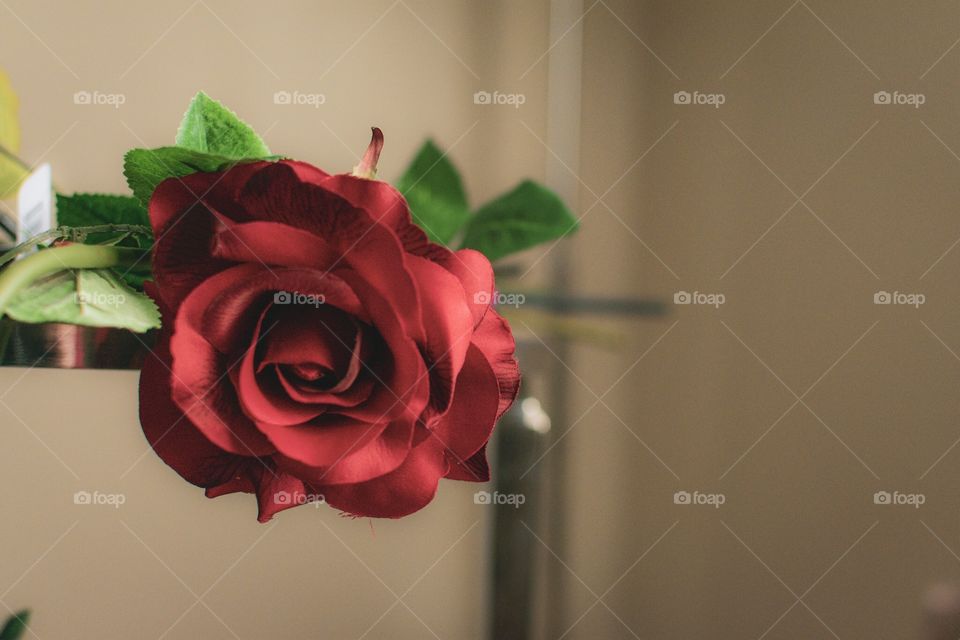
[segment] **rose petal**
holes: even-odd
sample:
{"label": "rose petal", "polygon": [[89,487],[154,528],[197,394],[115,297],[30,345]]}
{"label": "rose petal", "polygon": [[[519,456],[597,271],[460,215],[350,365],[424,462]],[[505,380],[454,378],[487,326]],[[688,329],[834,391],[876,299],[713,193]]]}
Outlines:
{"label": "rose petal", "polygon": [[443,443],[451,463],[463,463],[471,457],[488,441],[498,416],[500,397],[498,381],[493,369],[482,352],[472,344],[457,380],[453,399],[450,409],[431,426],[433,436]]}
{"label": "rose petal", "polygon": [[330,388],[324,389],[289,377],[283,366],[273,365],[273,371],[278,381],[291,398],[299,402],[310,403],[325,403],[329,405],[343,407],[352,407],[369,398],[375,382],[379,383],[378,377],[370,373],[378,368],[376,360],[385,348],[376,332],[367,326],[357,331],[356,340],[347,370],[340,382]]}
{"label": "rose petal", "polygon": [[[300,180],[294,171],[286,164],[276,164],[265,168],[255,174],[244,187],[240,201],[249,216],[258,219],[284,223],[310,232],[322,238],[343,257],[343,262],[358,272],[385,298],[390,300],[395,313],[403,323],[407,334],[420,342],[425,337],[422,319],[419,314],[418,291],[405,267],[405,254],[399,240],[389,227],[379,224],[367,211],[355,207],[334,192]],[[253,251],[257,253],[266,252],[268,248],[251,244]]]}
{"label": "rose petal", "polygon": [[272,454],[276,450],[242,410],[236,393],[227,374],[234,363],[228,362],[226,357],[216,351],[207,341],[178,319],[170,344],[173,357],[172,396],[174,401],[187,417],[210,441],[228,452],[243,456],[260,456]]}
{"label": "rose petal", "polygon": [[185,479],[193,484],[204,487],[224,482],[232,477],[242,458],[218,448],[199,431],[173,402],[170,393],[169,372],[162,362],[158,361],[155,355],[148,355],[141,372],[140,391],[140,420],[146,438],[159,457]]}
{"label": "rose petal", "polygon": [[[414,424],[404,420],[398,420],[388,424],[381,432],[381,424],[370,424],[362,431],[355,433],[353,441],[341,457],[322,467],[313,467],[302,462],[277,453],[275,458],[281,468],[314,485],[328,485],[365,482],[392,472],[402,464],[410,451]],[[371,436],[379,431],[379,435],[371,439]]]}
{"label": "rose petal", "polygon": [[213,235],[221,228],[226,217],[238,213],[234,202],[240,186],[254,173],[270,163],[250,163],[236,166],[222,173],[197,173],[165,180],[156,187],[149,204],[148,212],[156,240],[153,252],[153,269],[160,292],[167,304],[175,310],[188,292],[210,275],[229,265],[211,255],[210,245]]}
{"label": "rose petal", "polygon": [[206,489],[207,498],[214,498],[224,495],[239,492],[256,494],[259,508],[258,521],[266,524],[277,512],[308,503],[323,497],[299,479],[286,473],[276,471],[271,464],[248,461],[240,475],[230,482]]}
{"label": "rose petal", "polygon": [[230,264],[212,257],[209,251],[209,241],[219,224],[215,215],[203,204],[190,201],[194,196],[189,188],[177,181],[167,180],[158,187],[151,201],[150,214],[156,240],[153,250],[153,272],[160,292],[165,302],[175,309],[189,292],[207,278]]}
{"label": "rose petal", "polygon": [[[292,294],[322,297],[323,302],[363,321],[368,318],[355,293],[344,281],[335,276],[305,269],[276,268],[272,270],[257,264],[245,264],[232,267],[209,278],[194,290],[183,304],[185,308],[183,319],[222,353],[240,356],[250,343],[259,315],[265,306],[279,299],[292,301]],[[287,294],[278,299],[277,293]]]}
{"label": "rose petal", "polygon": [[411,254],[431,259],[450,253],[448,249],[430,242],[424,231],[413,222],[408,204],[400,192],[386,182],[361,178],[346,174],[341,174],[329,177],[320,183],[322,187],[342,196],[354,206],[366,210],[374,220],[394,230],[405,250]]}
{"label": "rose petal", "polygon": [[268,314],[269,306],[264,308],[253,334],[254,342],[246,351],[237,372],[231,378],[236,388],[236,394],[245,414],[257,424],[270,423],[281,425],[296,425],[310,420],[324,413],[327,408],[321,405],[309,405],[296,402],[287,396],[278,381],[274,380],[272,386],[266,375],[258,379],[256,371],[257,349],[257,341],[277,325],[264,328],[264,319]]}
{"label": "rose petal", "polygon": [[[205,436],[222,449],[240,455],[268,455],[275,450],[241,409],[236,392],[228,375],[240,362],[234,354],[226,355],[214,348],[196,327],[201,324],[197,317],[209,309],[209,292],[218,290],[217,285],[243,275],[246,271],[242,266],[213,277],[192,292],[184,301],[173,324],[174,332],[169,344],[173,359],[172,392],[174,401]],[[244,310],[244,315],[260,314],[263,308]],[[247,335],[254,336],[252,327]]]}
{"label": "rose petal", "polygon": [[327,271],[343,260],[342,255],[322,238],[312,233],[282,223],[263,221],[243,223],[228,223],[219,228],[212,242],[211,252],[213,257],[232,262],[252,262],[282,266],[301,267],[308,267]]}
{"label": "rose petal", "polygon": [[465,291],[467,300],[474,319],[474,327],[479,324],[490,307],[494,292],[494,274],[492,266],[484,255],[474,250],[468,249],[463,249],[441,257],[435,261],[458,278]]}
{"label": "rose petal", "polygon": [[300,180],[314,184],[320,184],[331,175],[309,163],[295,160],[281,160],[278,164],[283,164],[292,168]]}
{"label": "rose petal", "polygon": [[354,321],[338,309],[321,304],[316,306],[295,304],[291,305],[274,305],[269,313],[269,322],[276,323],[275,328],[263,338],[262,350],[263,354],[258,363],[258,369],[271,364],[320,365],[338,373],[341,377],[347,373],[353,354],[358,351],[362,334]]}
{"label": "rose petal", "polygon": [[429,437],[420,445],[411,450],[401,466],[389,473],[363,483],[322,486],[321,491],[329,504],[349,514],[360,517],[374,517],[399,518],[410,514],[426,506],[435,496],[439,479],[447,473],[448,467],[441,443]]}
{"label": "rose petal", "polygon": [[[357,405],[358,394],[348,394],[342,400],[339,395],[349,388],[356,378],[360,366],[358,353],[348,352],[343,337],[335,335],[336,331],[354,330],[359,341],[359,332],[354,322],[336,309],[275,305],[265,308],[253,334],[260,345],[248,349],[236,374],[232,376],[243,409],[257,424],[296,425],[307,422],[326,412],[331,407],[349,407]],[[289,382],[274,374],[274,365],[278,363],[327,366],[337,372],[341,378],[339,383],[314,395],[312,401],[302,402],[302,393],[295,398],[287,393]],[[360,397],[369,396],[369,386],[359,390]],[[330,348],[347,353],[341,356],[331,356]],[[323,327],[331,325],[341,325],[333,332]]]}
{"label": "rose petal", "polygon": [[[172,400],[169,342],[169,329],[164,329],[151,353],[146,357],[141,372],[139,391],[139,407],[140,421],[146,438],[159,457],[185,479],[198,486],[210,486],[225,482],[233,476],[244,459],[221,450],[202,435]],[[144,286],[155,300],[159,298],[151,282]],[[169,310],[161,303],[161,310],[165,311],[165,320],[169,320]]]}
{"label": "rose petal", "polygon": [[[290,380],[279,367],[274,367],[273,374],[289,396],[297,402],[308,403],[324,403],[333,407],[354,407],[369,398],[375,384],[373,377],[368,375],[361,376],[352,383],[349,389],[324,391],[309,388],[295,380]],[[358,372],[360,367],[359,358],[356,360]],[[270,371],[266,370],[263,375],[270,375]]]}
{"label": "rose petal", "polygon": [[430,378],[418,346],[406,333],[399,319],[394,313],[389,301],[378,295],[379,292],[357,274],[351,271],[345,271],[341,275],[363,303],[370,317],[370,324],[382,339],[385,353],[376,359],[376,368],[365,362],[361,364],[363,374],[372,376],[377,383],[368,402],[353,408],[344,408],[339,411],[348,416],[374,423],[386,420],[402,419],[412,423],[417,421],[430,399]]}
{"label": "rose petal", "polygon": [[380,436],[389,423],[370,424],[333,414],[327,414],[304,423],[283,425],[264,423],[260,423],[260,427],[274,444],[281,455],[290,460],[315,469],[332,465],[352,452],[363,449],[367,444]]}
{"label": "rose petal", "polygon": [[462,462],[458,461],[450,461],[450,468],[445,478],[456,480],[474,482],[486,482],[490,480],[490,471],[486,455],[486,444],[467,460]]}
{"label": "rose petal", "polygon": [[257,488],[258,512],[258,520],[261,524],[271,520],[275,514],[281,511],[306,504],[310,504],[315,500],[323,499],[321,495],[297,478],[281,472],[275,477],[264,471],[261,475],[267,482],[261,481]]}
{"label": "rose petal", "polygon": [[410,256],[409,267],[420,289],[424,325],[428,333],[423,347],[429,360],[431,387],[431,405],[438,412],[446,411],[452,398],[454,382],[462,367],[474,328],[474,324],[463,288],[457,278],[437,264],[423,258]]}
{"label": "rose petal", "polygon": [[473,343],[484,355],[490,364],[497,378],[500,394],[500,400],[497,419],[510,407],[518,394],[520,383],[520,375],[519,366],[514,356],[515,348],[515,342],[508,322],[491,308],[485,315],[473,336]]}
{"label": "rose petal", "polygon": [[196,173],[178,178],[168,178],[159,183],[155,189],[148,204],[148,213],[152,229],[158,237],[170,224],[183,216],[189,208],[203,201],[203,196],[209,193],[211,187],[217,183],[220,176],[214,173]]}

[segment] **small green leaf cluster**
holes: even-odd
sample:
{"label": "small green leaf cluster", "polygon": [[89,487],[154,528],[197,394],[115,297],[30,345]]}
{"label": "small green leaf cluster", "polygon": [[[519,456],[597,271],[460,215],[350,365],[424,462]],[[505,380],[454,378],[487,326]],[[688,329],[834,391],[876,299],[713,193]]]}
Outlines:
{"label": "small green leaf cluster", "polygon": [[435,243],[477,250],[493,261],[571,233],[578,228],[578,223],[562,200],[548,188],[530,180],[524,181],[510,191],[483,205],[471,213],[460,174],[448,157],[434,142],[427,140],[396,185],[407,200],[415,220]]}
{"label": "small green leaf cluster", "polygon": [[[0,311],[17,321],[31,323],[57,322],[91,326],[120,328],[141,332],[160,327],[160,314],[152,299],[143,292],[143,283],[150,278],[150,251],[154,243],[147,211],[151,195],[162,181],[199,172],[219,171],[245,161],[273,158],[261,138],[232,112],[200,92],[192,101],[180,125],[174,145],[155,149],[132,149],[124,157],[124,173],[133,196],[87,193],[57,194],[57,212],[60,228],[32,239],[0,257],[0,266],[20,256],[15,270],[12,265],[0,273]],[[102,248],[84,255],[94,256],[90,265],[74,265],[61,258],[64,242],[84,244]],[[30,256],[24,254],[35,249],[40,250]]]}

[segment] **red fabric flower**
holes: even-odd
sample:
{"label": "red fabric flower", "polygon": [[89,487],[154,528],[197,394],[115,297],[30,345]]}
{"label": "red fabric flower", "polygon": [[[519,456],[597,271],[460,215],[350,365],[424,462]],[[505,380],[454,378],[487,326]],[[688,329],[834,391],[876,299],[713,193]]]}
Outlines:
{"label": "red fabric flower", "polygon": [[262,523],[279,511],[321,496],[331,505],[355,516],[399,518],[429,504],[442,477],[471,481],[490,479],[484,449],[495,423],[516,397],[519,378],[510,326],[489,306],[494,286],[492,269],[486,257],[469,249],[453,252],[430,242],[413,222],[403,196],[386,183],[347,175],[331,175],[302,162],[248,163],[220,173],[200,173],[163,182],[153,196],[148,210],[155,235],[153,294],[164,313],[163,329],[154,352],[143,367],[140,385],[140,419],[147,438],[159,456],[188,481],[205,488],[209,498],[238,491],[256,494]]}

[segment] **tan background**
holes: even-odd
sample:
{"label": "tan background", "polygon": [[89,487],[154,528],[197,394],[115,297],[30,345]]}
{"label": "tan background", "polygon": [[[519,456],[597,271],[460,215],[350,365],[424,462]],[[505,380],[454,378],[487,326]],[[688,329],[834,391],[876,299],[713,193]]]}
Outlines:
{"label": "tan background", "polygon": [[[680,290],[725,294],[723,307],[673,306],[664,319],[601,323],[628,336],[617,350],[578,345],[554,368],[574,371],[552,435],[559,442],[542,460],[543,472],[559,472],[552,520],[542,524],[541,638],[918,638],[920,594],[935,579],[960,577],[958,499],[960,328],[957,298],[960,176],[960,91],[960,9],[951,2],[672,2],[586,1],[551,38],[549,2],[307,2],[45,3],[3,0],[0,57],[23,99],[24,158],[51,161],[61,190],[121,190],[121,155],[129,146],[166,144],[190,95],[199,87],[238,110],[278,150],[334,170],[352,167],[374,122],[388,133],[382,176],[394,179],[424,136],[433,134],[463,169],[474,203],[493,196],[529,174],[575,195],[584,230],[565,247],[550,252],[525,279],[530,287],[547,281],[561,256],[577,293],[656,296],[669,301]],[[0,371],[5,411],[0,599],[10,607],[33,606],[40,638],[203,637],[360,638],[483,638],[489,513],[472,502],[473,485],[445,483],[435,504],[405,521],[368,524],[303,507],[261,527],[244,496],[207,501],[148,453],[137,426],[134,374]],[[582,36],[582,98],[548,91],[548,63]],[[580,152],[553,148],[546,113],[565,99],[582,106]],[[73,506],[77,489],[124,492],[128,502],[119,510]],[[474,106],[471,94],[480,89],[523,93],[528,101],[520,109]],[[275,90],[323,93],[321,109],[273,105]],[[124,93],[121,109],[73,104],[75,90]],[[722,508],[673,505],[676,490],[725,494]],[[921,308],[872,304],[877,290],[923,293]],[[878,90],[925,94],[921,108],[873,104]],[[921,508],[873,504],[877,490],[925,495]],[[673,103],[679,90],[724,94],[721,108]],[[413,584],[409,594],[378,623],[377,617]]]}

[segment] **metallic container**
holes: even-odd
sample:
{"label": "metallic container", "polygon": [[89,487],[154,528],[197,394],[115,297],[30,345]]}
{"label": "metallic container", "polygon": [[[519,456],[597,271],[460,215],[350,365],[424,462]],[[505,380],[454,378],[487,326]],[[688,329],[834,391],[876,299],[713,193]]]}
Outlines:
{"label": "metallic container", "polygon": [[56,323],[32,324],[20,323],[4,317],[0,322],[0,365],[5,366],[78,369],[139,369],[148,353],[155,337],[154,332],[139,334],[126,330],[107,328],[90,327]]}

